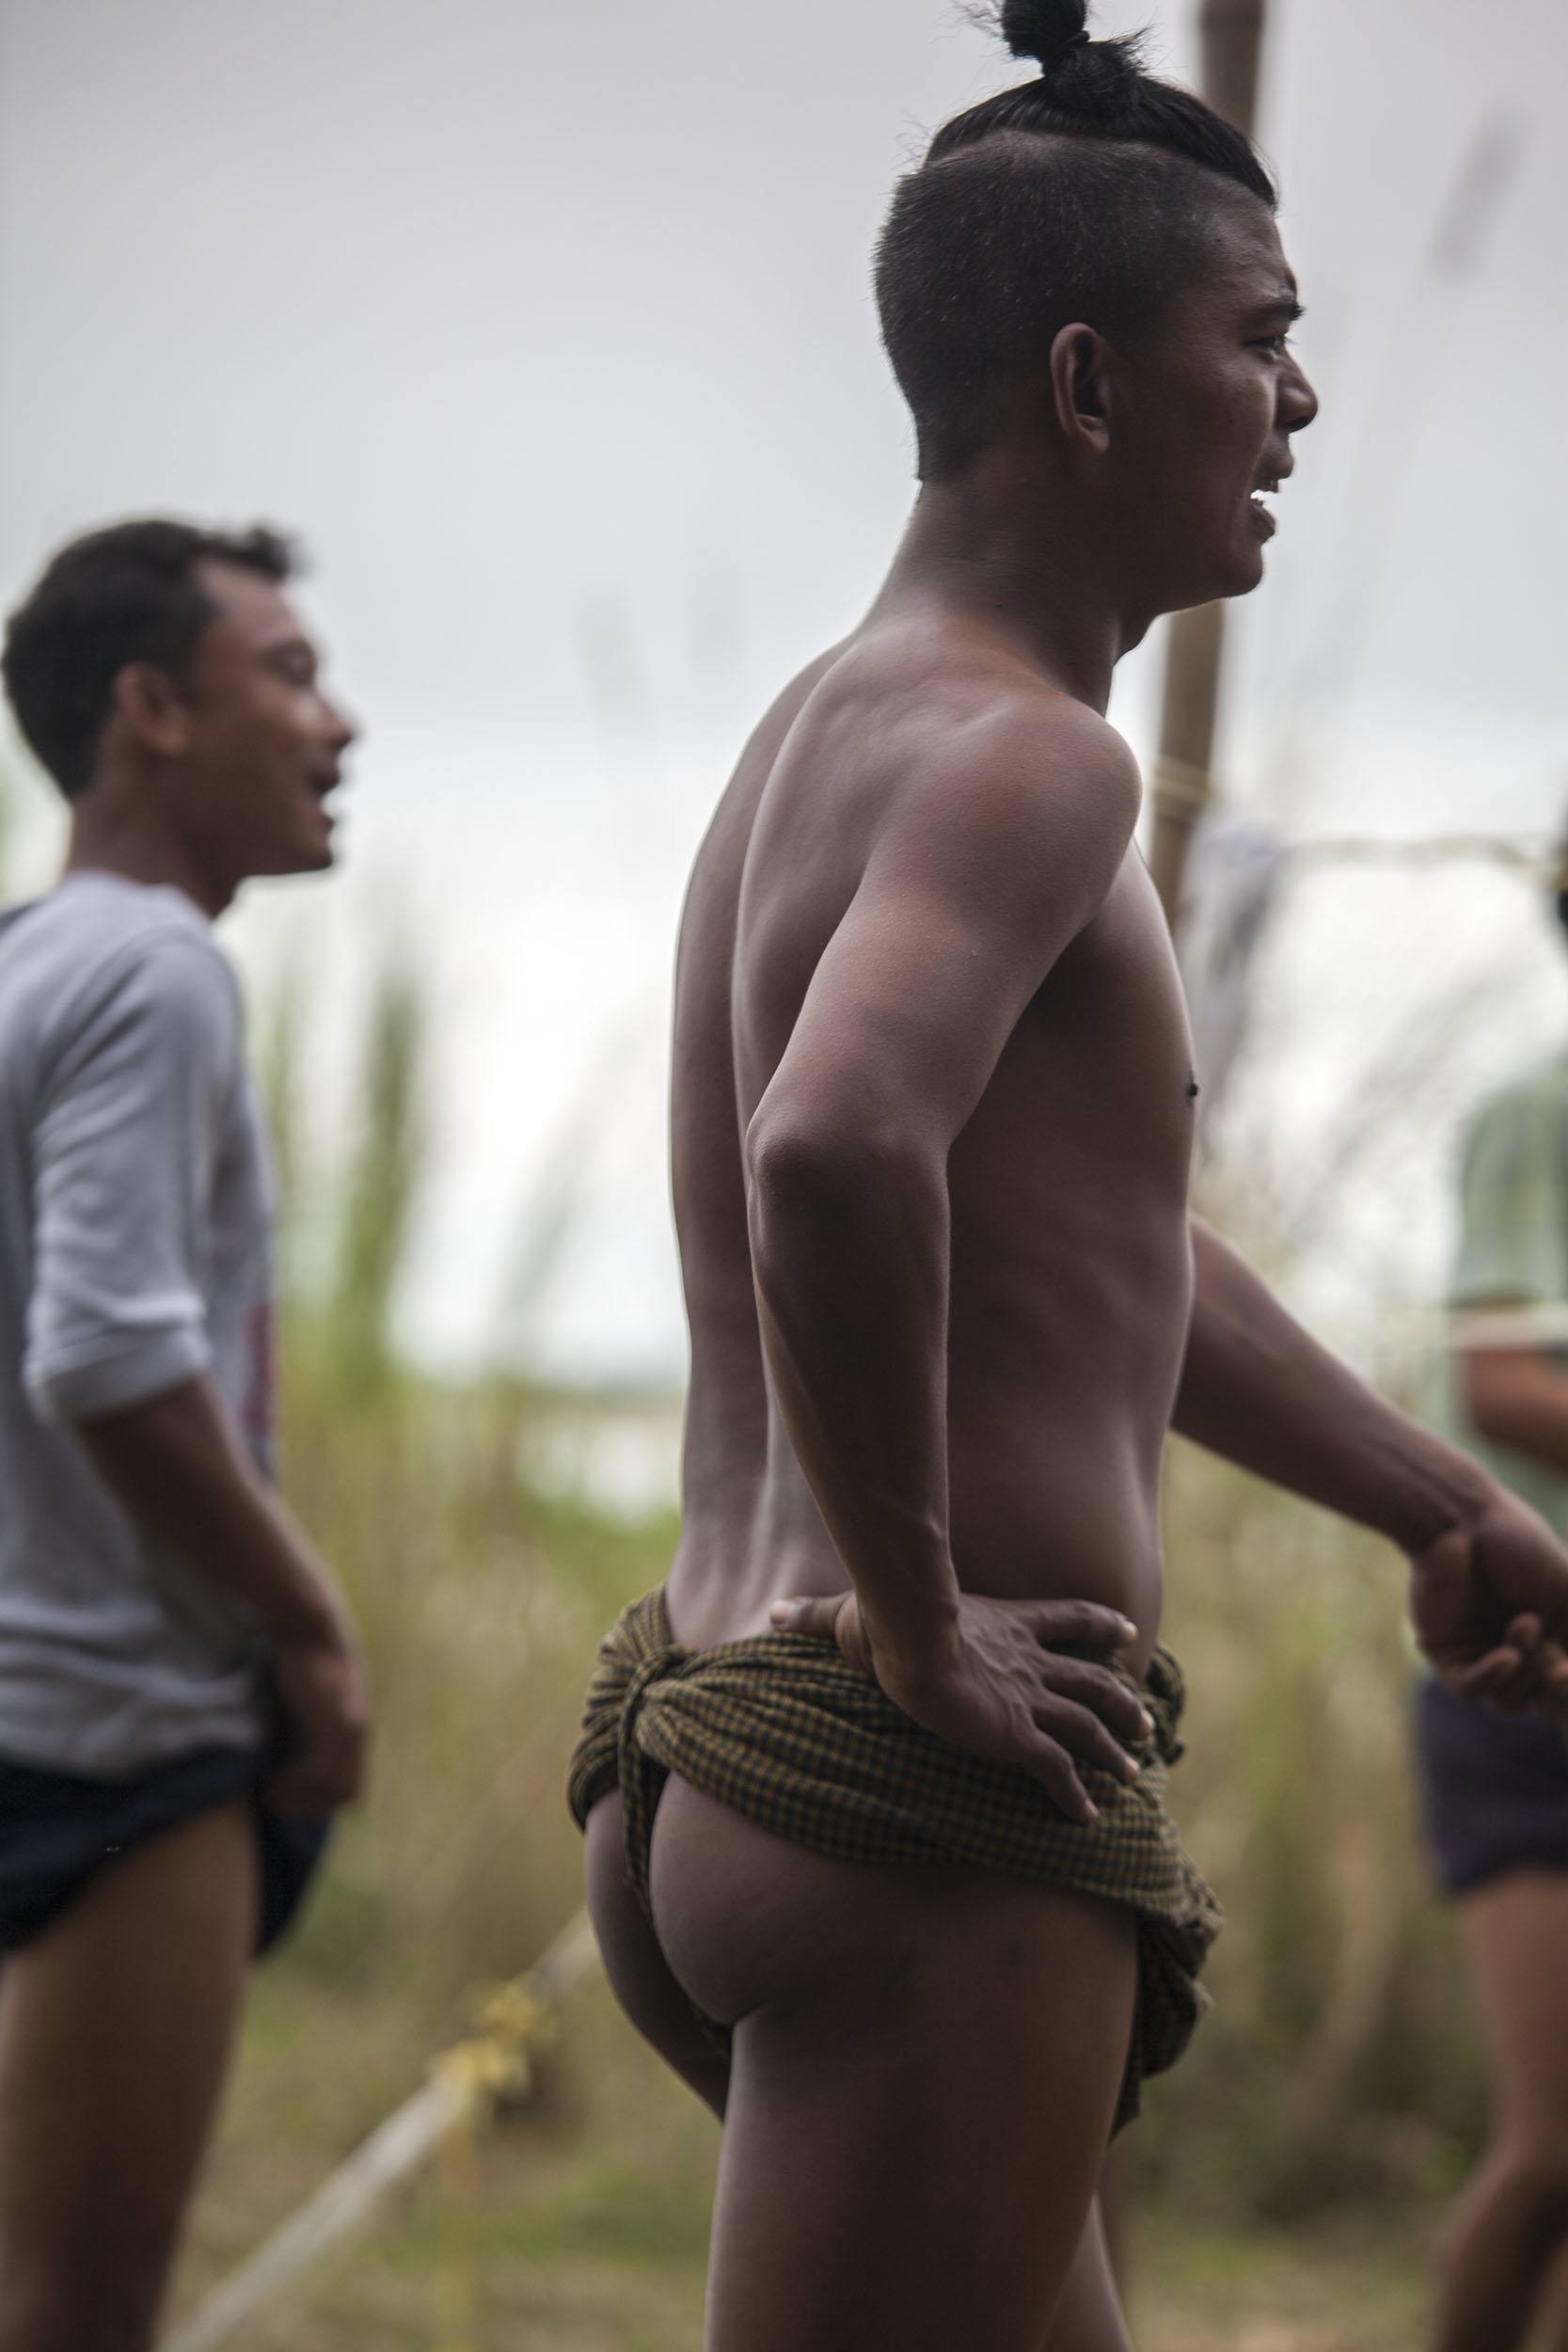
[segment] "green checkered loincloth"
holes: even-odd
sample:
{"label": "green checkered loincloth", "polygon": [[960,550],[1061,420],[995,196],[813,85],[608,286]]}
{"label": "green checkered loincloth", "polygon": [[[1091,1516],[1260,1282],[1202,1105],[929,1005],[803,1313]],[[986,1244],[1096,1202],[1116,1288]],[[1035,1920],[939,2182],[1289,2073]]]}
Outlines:
{"label": "green checkered loincloth", "polygon": [[671,1771],[765,1829],[829,1857],[859,1863],[945,1862],[984,1866],[1129,1905],[1139,1915],[1139,1976],[1136,2023],[1117,2125],[1136,2112],[1142,2077],[1169,2068],[1182,2053],[1207,2004],[1196,1975],[1222,1922],[1216,1899],[1183,1851],[1164,1799],[1167,1769],[1182,1752],[1177,1730],[1186,1696],[1180,1668],[1170,1652],[1157,1647],[1139,1693],[1156,1726],[1132,1785],[1079,1763],[1100,1818],[1086,1826],[1067,1820],[1025,1772],[959,1751],[916,1724],[828,1640],[780,1631],[696,1651],[672,1642],[662,1587],[627,1608],[601,1646],[569,1775],[569,1803],[580,1827],[600,1796],[621,1790],[628,1866],[641,1903],[651,1915],[648,1879],[654,1813],[665,1775]]}

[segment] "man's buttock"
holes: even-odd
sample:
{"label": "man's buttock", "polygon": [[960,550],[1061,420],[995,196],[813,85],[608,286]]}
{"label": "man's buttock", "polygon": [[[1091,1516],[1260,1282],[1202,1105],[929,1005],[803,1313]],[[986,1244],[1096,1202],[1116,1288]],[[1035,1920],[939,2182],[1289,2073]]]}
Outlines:
{"label": "man's buttock", "polygon": [[1083,1776],[1100,1814],[1090,1825],[1068,1820],[1026,1772],[957,1750],[914,1723],[828,1640],[777,1630],[698,1651],[673,1643],[661,1590],[628,1607],[601,1647],[569,1776],[569,1801],[580,1826],[599,1798],[618,1788],[624,1804],[627,1867],[645,1915],[652,1919],[650,1879],[654,1814],[670,1772],[762,1828],[831,1859],[860,1864],[971,1864],[1129,1905],[1141,1930],[1139,2026],[1121,2117],[1135,2111],[1140,2079],[1176,2062],[1205,2007],[1196,1974],[1221,1923],[1217,1901],[1182,1850],[1164,1803],[1165,1772],[1178,1756],[1184,1688],[1174,1658],[1156,1649],[1139,1691],[1155,1730],[1136,1755],[1141,1769],[1131,1785],[1086,1766]]}

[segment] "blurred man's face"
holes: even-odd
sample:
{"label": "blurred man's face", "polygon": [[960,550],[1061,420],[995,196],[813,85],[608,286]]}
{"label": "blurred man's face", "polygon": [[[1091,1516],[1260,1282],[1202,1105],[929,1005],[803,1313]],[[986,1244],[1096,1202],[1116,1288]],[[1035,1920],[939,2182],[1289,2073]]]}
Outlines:
{"label": "blurred man's face", "polygon": [[218,611],[202,633],[180,691],[187,723],[186,747],[168,779],[177,821],[212,866],[234,883],[252,877],[318,870],[333,864],[333,819],[326,802],[341,780],[341,762],[356,730],[321,689],[317,650],[278,587],[245,566],[214,563],[201,566],[201,583]]}
{"label": "blurred man's face", "polygon": [[1156,327],[1117,353],[1114,442],[1118,461],[1119,501],[1141,556],[1147,554],[1160,610],[1174,610],[1249,591],[1262,579],[1264,548],[1275,527],[1268,500],[1293,467],[1290,437],[1316,416],[1317,399],[1289,346],[1290,328],[1300,313],[1294,280],[1283,256],[1274,220],[1262,204],[1240,190],[1222,199],[1206,231],[1206,260],[1170,297]]}

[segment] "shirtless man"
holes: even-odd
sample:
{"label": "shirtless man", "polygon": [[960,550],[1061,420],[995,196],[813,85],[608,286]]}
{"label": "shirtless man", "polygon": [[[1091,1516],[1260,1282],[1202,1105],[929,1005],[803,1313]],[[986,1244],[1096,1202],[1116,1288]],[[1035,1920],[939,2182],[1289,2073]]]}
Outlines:
{"label": "shirtless man", "polygon": [[1243,140],[1191,98],[1144,77],[1128,43],[1089,41],[1073,0],[1011,0],[1002,28],[1041,75],[949,123],[897,192],[878,259],[882,335],[917,424],[922,488],[908,533],[867,619],[785,691],[749,744],[701,850],[681,929],[673,1072],[673,1187],[692,1341],[682,1541],[665,1590],[629,1612],[603,1648],[573,1776],[594,1916],[613,1985],[633,2021],[724,2119],[709,2296],[708,2352],[1119,2352],[1126,2343],[1094,2203],[1112,2123],[1191,2026],[1190,1978],[1214,1920],[1158,1801],[1180,1687],[1158,1649],[1160,1460],[1169,1426],[1387,1535],[1414,1562],[1416,1619],[1437,1666],[1471,1691],[1551,1699],[1568,1623],[1568,1557],[1540,1522],[1465,1459],[1374,1397],[1295,1327],[1223,1243],[1188,1219],[1193,1081],[1181,995],[1161,912],[1132,842],[1139,778],[1104,713],[1115,664],[1161,613],[1255,587],[1273,523],[1258,496],[1283,478],[1316,403],[1287,342],[1297,309],[1264,172]]}

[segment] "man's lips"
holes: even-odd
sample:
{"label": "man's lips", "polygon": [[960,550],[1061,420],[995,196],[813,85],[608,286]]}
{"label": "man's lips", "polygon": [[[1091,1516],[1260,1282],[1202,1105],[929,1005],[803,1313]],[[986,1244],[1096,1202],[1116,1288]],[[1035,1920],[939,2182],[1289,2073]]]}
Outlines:
{"label": "man's lips", "polygon": [[1266,457],[1253,479],[1253,493],[1249,501],[1259,521],[1267,524],[1266,539],[1275,536],[1275,510],[1270,503],[1280,485],[1295,473],[1295,459],[1287,451],[1273,461]]}
{"label": "man's lips", "polygon": [[1276,469],[1261,470],[1256,481],[1250,496],[1249,503],[1255,521],[1265,538],[1272,536],[1277,527],[1272,502],[1282,483],[1293,469],[1293,460],[1287,456],[1281,459]]}

